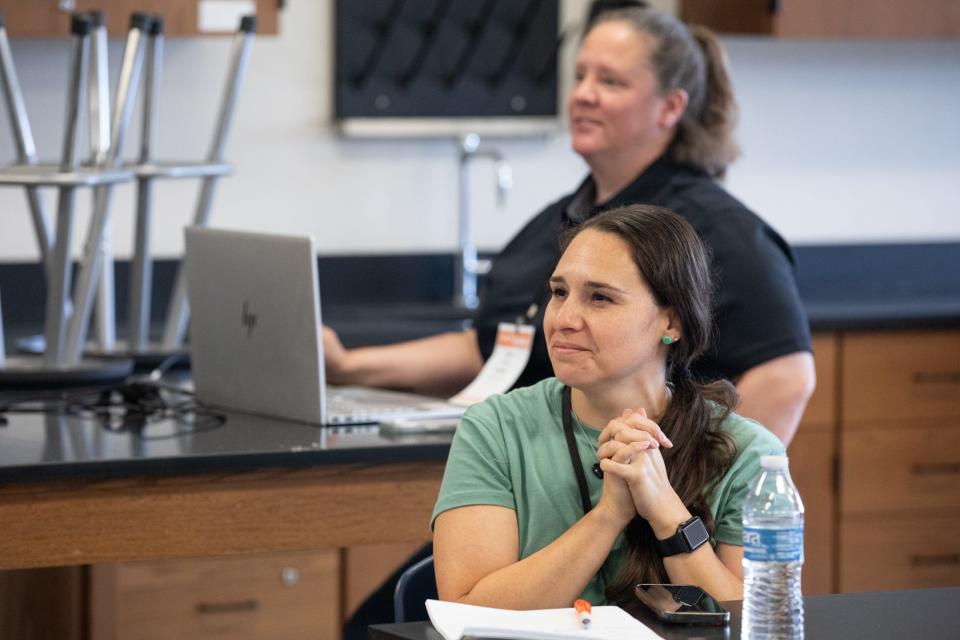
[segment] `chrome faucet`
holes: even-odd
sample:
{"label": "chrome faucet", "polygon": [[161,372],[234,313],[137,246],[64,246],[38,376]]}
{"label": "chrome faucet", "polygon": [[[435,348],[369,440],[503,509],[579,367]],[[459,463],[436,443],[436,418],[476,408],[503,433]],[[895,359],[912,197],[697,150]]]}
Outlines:
{"label": "chrome faucet", "polygon": [[466,309],[476,309],[480,303],[477,294],[477,276],[489,272],[490,264],[489,260],[478,260],[476,247],[473,240],[472,227],[473,220],[470,195],[470,166],[472,160],[482,157],[493,160],[495,167],[497,206],[501,208],[505,206],[507,191],[513,186],[512,169],[498,149],[481,146],[481,137],[474,132],[459,137],[459,182],[458,205],[458,246],[459,250],[455,278],[455,304]]}

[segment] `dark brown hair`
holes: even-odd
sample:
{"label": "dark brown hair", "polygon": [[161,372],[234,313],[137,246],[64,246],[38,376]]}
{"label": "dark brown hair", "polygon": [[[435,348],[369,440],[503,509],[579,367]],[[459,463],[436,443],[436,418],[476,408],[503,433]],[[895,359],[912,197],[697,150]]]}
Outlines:
{"label": "dark brown hair", "polygon": [[[681,328],[681,339],[668,347],[667,378],[672,387],[672,396],[659,425],[675,445],[670,449],[661,449],[670,483],[691,513],[700,516],[709,531],[713,532],[714,524],[707,497],[732,464],[736,451],[732,440],[716,428],[731,412],[738,399],[735,387],[725,380],[708,383],[699,383],[691,375],[691,365],[709,346],[712,333],[711,305],[712,291],[709,254],[699,236],[687,221],[668,209],[647,205],[630,205],[603,212],[561,235],[561,251],[565,250],[575,236],[586,229],[612,234],[626,242],[638,271],[659,306],[673,309]],[[632,598],[633,586],[639,582],[670,582],[654,543],[654,534],[648,522],[638,516],[627,526],[628,559],[617,578],[607,587],[607,598],[614,603]]]}
{"label": "dark brown hair", "polygon": [[622,22],[651,38],[653,49],[650,62],[657,78],[661,95],[681,88],[688,94],[688,105],[678,125],[671,147],[672,156],[678,162],[696,167],[713,177],[721,178],[740,152],[733,135],[738,111],[731,81],[725,52],[717,36],[703,26],[688,26],[672,16],[649,8],[635,7],[601,12],[587,27],[587,32],[597,25],[606,22]]}

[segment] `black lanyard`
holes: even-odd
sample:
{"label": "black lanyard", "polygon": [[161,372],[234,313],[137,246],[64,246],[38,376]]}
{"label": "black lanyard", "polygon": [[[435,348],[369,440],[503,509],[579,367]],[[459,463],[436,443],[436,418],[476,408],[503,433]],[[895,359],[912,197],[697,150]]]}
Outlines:
{"label": "black lanyard", "polygon": [[[586,477],[577,448],[572,425],[572,409],[571,390],[570,386],[564,386],[562,394],[562,422],[571,460],[578,485],[583,509],[586,515],[592,508]],[[600,468],[595,465],[595,472]]]}
{"label": "black lanyard", "polygon": [[[576,444],[572,424],[572,409],[571,390],[570,386],[564,386],[562,394],[562,421],[571,461],[577,481],[584,513],[587,514],[592,508],[586,477]],[[598,572],[604,585],[608,584],[605,568],[602,564]],[[603,478],[598,463],[593,466],[593,471],[598,477]]]}

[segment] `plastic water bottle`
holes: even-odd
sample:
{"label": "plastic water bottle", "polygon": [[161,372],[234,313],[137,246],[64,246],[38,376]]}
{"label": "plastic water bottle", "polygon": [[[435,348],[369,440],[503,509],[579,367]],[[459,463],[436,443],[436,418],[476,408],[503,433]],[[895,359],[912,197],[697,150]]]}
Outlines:
{"label": "plastic water bottle", "polygon": [[761,476],[743,504],[744,560],[744,597],[742,613],[742,638],[751,640],[781,638],[804,638],[804,614],[801,587],[801,571],[803,563],[803,539],[804,509],[799,495],[790,477],[787,456],[762,456],[761,461]]}

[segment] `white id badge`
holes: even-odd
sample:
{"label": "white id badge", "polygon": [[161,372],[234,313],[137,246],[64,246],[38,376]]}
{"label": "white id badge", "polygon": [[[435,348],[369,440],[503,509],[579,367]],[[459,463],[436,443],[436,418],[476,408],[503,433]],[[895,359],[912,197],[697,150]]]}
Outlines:
{"label": "white id badge", "polygon": [[507,392],[520,377],[530,358],[536,328],[530,325],[507,323],[499,323],[494,350],[477,377],[465,388],[448,401],[461,406],[468,406],[481,401],[492,395]]}

